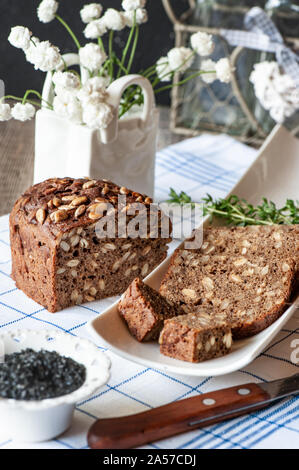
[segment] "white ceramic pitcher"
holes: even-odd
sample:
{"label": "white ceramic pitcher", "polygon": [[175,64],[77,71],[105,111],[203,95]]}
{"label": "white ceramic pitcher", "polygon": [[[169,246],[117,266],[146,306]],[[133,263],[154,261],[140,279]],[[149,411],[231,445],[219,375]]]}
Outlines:
{"label": "white ceramic pitcher", "polygon": [[[117,114],[106,130],[89,129],[85,126],[75,124],[59,116],[51,110],[43,108],[36,113],[34,184],[50,177],[78,177],[89,176],[93,178],[105,178],[134,190],[153,197],[156,143],[159,116],[156,108],[153,90],[149,80],[139,75],[127,75],[116,80],[108,87],[109,97],[109,103],[117,109],[124,90],[129,86],[134,84],[141,86],[144,96],[144,105],[140,113],[129,115],[119,120]],[[51,73],[46,78],[43,90],[43,99],[52,104],[54,96]],[[78,65],[78,54],[67,54],[63,57],[68,66]],[[82,68],[81,74],[83,84],[88,77],[86,71]]]}

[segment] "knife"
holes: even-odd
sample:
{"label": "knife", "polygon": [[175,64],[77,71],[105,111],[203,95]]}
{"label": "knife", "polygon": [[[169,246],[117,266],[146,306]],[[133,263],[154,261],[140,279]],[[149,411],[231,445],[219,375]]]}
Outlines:
{"label": "knife", "polygon": [[127,449],[147,444],[152,442],[239,416],[263,408],[280,399],[299,393],[299,373],[292,376],[267,383],[249,383],[199,395],[194,397],[178,401],[140,413],[128,416],[108,419],[99,419],[90,427],[87,438],[89,446],[94,449]]}

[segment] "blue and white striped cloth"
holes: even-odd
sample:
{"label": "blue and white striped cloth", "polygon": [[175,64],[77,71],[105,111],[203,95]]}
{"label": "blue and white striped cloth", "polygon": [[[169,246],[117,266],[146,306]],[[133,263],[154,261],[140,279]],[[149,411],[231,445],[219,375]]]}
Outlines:
{"label": "blue and white striped cloth", "polygon": [[[78,449],[87,448],[86,435],[88,428],[96,419],[120,416],[143,411],[174,401],[222,388],[251,381],[255,382],[272,380],[298,372],[298,368],[290,359],[292,341],[299,338],[299,312],[297,312],[268,348],[252,363],[245,369],[226,376],[202,378],[175,376],[158,370],[146,368],[118,357],[106,350],[112,361],[111,379],[108,384],[95,396],[77,405],[73,425],[67,432],[53,441],[33,445],[14,442],[6,435],[0,435],[0,448],[57,448],[61,449],[74,448]],[[170,186],[178,191],[185,190],[196,201],[207,192],[218,197],[224,196],[237,181],[255,157],[256,152],[226,136],[201,136],[172,146],[158,153],[156,176],[156,199],[165,201]],[[242,417],[151,444],[145,447],[149,449],[240,448],[298,448],[299,428],[299,398],[292,398],[262,411],[258,411]],[[17,290],[10,278],[11,265],[10,261],[8,217],[4,216],[0,220],[0,329],[28,328],[33,329],[56,328],[71,334],[89,338],[85,328],[85,323],[93,318],[112,302],[112,299],[77,306],[55,314],[51,314]],[[105,350],[99,339],[97,346]]]}

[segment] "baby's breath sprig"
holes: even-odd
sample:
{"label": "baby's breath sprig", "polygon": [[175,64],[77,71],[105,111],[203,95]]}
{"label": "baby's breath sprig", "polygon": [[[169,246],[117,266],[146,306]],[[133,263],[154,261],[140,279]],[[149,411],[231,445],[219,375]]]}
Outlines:
{"label": "baby's breath sprig", "polygon": [[[79,65],[84,74],[77,87],[76,72],[69,69],[66,58],[60,52],[58,47],[33,35],[26,26],[13,26],[9,35],[9,42],[13,46],[23,50],[26,60],[34,65],[35,69],[52,74],[53,96],[53,103],[43,103],[58,115],[72,122],[94,129],[106,129],[117,111],[119,119],[129,112],[139,112],[144,104],[144,94],[140,86],[133,85],[124,91],[118,109],[116,111],[109,103],[109,85],[117,79],[128,75],[134,71],[135,59],[140,37],[140,27],[149,20],[146,8],[147,0],[121,0],[121,10],[109,7],[104,10],[101,3],[87,3],[81,8],[80,14],[84,27],[84,35],[88,42],[82,45],[71,27],[59,13],[60,0],[41,0],[37,7],[38,20],[46,24],[57,21],[64,27],[76,46]],[[211,55],[215,47],[213,36],[204,31],[190,34],[190,44],[186,47],[174,47],[145,70],[136,71],[149,81],[155,95],[186,83],[199,77],[207,83],[217,80],[228,84],[232,77],[232,67],[228,58],[224,57],[216,62],[206,58]],[[36,90],[28,90],[24,97],[16,97],[17,104],[15,109],[3,101],[5,97],[0,102],[0,121],[6,121],[12,118],[24,120],[31,119],[35,113],[32,100],[27,99],[31,93],[40,99],[37,103],[41,107],[42,99]],[[115,46],[121,39],[116,35],[126,29],[127,38],[120,56],[115,52]],[[200,69],[197,69],[195,58],[198,54],[201,58]],[[107,34],[107,42],[102,38]],[[178,80],[173,79],[180,76]]]}

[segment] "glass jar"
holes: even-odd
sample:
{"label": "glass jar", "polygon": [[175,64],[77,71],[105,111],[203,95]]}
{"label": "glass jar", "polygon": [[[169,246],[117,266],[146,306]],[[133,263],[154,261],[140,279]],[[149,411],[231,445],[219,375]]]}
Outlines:
{"label": "glass jar", "polygon": [[[235,69],[235,80],[230,84],[224,84],[216,81],[211,84],[206,84],[199,78],[190,81],[177,92],[177,104],[178,126],[201,131],[205,130],[219,132],[225,132],[244,141],[261,142],[271,130],[275,123],[269,116],[268,112],[262,108],[255,96],[252,84],[249,81],[249,77],[255,63],[265,60],[263,57],[264,53],[250,49],[230,47],[220,35],[215,35],[215,49],[211,59],[216,60],[224,56],[231,56]],[[211,28],[244,29],[244,16],[248,10],[254,6],[265,7],[266,0],[255,1],[249,0],[241,0],[237,2],[233,0],[197,0],[196,7],[188,19],[188,24]],[[197,57],[192,69],[199,69],[202,58]],[[187,45],[191,32],[186,31],[183,41]],[[193,72],[188,70],[188,74]]]}
{"label": "glass jar", "polygon": [[280,32],[287,40],[290,38],[299,38],[299,1],[279,0],[268,0],[265,5],[265,10],[271,18],[276,25]]}
{"label": "glass jar", "polygon": [[[266,11],[276,25],[289,47],[299,54],[299,1],[279,0],[267,0],[265,7]],[[299,109],[294,114],[285,120],[284,125],[287,128],[295,135],[299,138]],[[275,60],[274,54],[267,54],[267,60]]]}

